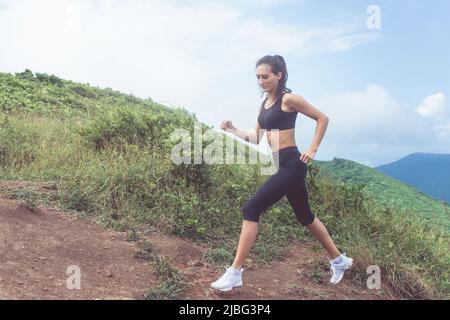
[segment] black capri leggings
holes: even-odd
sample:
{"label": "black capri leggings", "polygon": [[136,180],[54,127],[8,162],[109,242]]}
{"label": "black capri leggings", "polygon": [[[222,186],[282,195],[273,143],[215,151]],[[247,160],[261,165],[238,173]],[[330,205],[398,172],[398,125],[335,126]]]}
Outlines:
{"label": "black capri leggings", "polygon": [[260,215],[285,195],[292,206],[298,222],[304,226],[311,224],[314,220],[315,216],[310,209],[308,201],[308,193],[305,179],[307,171],[307,164],[299,159],[301,155],[297,146],[291,146],[272,153],[276,166],[278,170],[274,175],[270,176],[253,197],[249,199],[241,209],[244,216],[244,220],[259,222]]}

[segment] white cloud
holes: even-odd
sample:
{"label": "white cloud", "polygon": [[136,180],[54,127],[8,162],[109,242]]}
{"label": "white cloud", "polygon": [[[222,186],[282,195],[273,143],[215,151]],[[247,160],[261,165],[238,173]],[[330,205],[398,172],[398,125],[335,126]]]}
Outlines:
{"label": "white cloud", "polygon": [[229,1],[229,0],[225,2],[231,3],[242,8],[254,10],[260,9],[264,9],[276,7],[287,4],[296,2],[297,4],[305,0],[248,0],[244,1],[240,0],[233,0]]}
{"label": "white cloud", "polygon": [[[269,1],[265,0],[237,1],[198,1],[178,2],[167,0],[137,1],[73,0],[62,1],[54,0],[16,0],[0,13],[0,70],[12,72],[23,71],[26,67],[34,71],[53,73],[66,78],[112,88],[175,105],[183,105],[200,114],[209,111],[210,106],[202,103],[200,96],[208,92],[211,100],[235,88],[228,87],[230,78],[235,84],[246,74],[252,74],[256,59],[266,54],[279,53],[298,57],[319,52],[330,52],[349,49],[364,42],[373,41],[375,37],[354,24],[332,24],[325,26],[295,25],[277,21],[270,14],[271,8],[294,2],[290,0]],[[252,16],[254,8],[268,11],[266,15]]]}
{"label": "white cloud", "polygon": [[435,131],[437,136],[441,139],[449,141],[450,139],[450,121],[446,122],[448,123],[438,124],[434,126],[433,125],[433,130]]}
{"label": "white cloud", "polygon": [[426,122],[402,106],[382,85],[371,84],[361,91],[353,91],[340,93],[324,99],[320,102],[332,119],[331,124],[331,130],[335,130],[334,134],[350,143],[361,141],[380,144],[381,143],[393,144],[408,141],[413,143],[418,142],[424,142],[427,138],[422,135],[427,126]]}
{"label": "white cloud", "polygon": [[[259,104],[254,68],[256,60],[266,54],[281,54],[298,61],[316,53],[343,51],[378,39],[379,34],[368,31],[360,17],[350,17],[344,22],[331,22],[325,25],[293,24],[277,20],[272,14],[273,8],[296,1],[291,0],[209,1],[137,0],[133,1],[105,0],[14,0],[0,11],[0,72],[19,72],[27,68],[33,71],[52,73],[64,78],[115,89],[142,97],[150,97],[162,104],[185,107],[196,114],[200,120],[210,125],[218,124],[232,115],[239,115],[234,122],[239,128],[254,128]],[[323,157],[330,150],[337,155],[346,151],[351,159],[351,150],[358,152],[381,152],[385,142],[394,142],[397,133],[402,133],[398,139],[412,136],[414,141],[425,140],[420,133],[426,132],[419,118],[400,125],[387,114],[403,119],[409,116],[392,98],[384,88],[370,85],[365,91],[344,93],[323,102],[324,110],[332,116],[325,149],[321,149]],[[358,144],[358,138],[368,142]],[[255,9],[264,14],[254,15]],[[297,140],[302,144],[307,140]]]}
{"label": "white cloud", "polygon": [[423,100],[422,104],[417,107],[416,112],[425,118],[431,119],[437,121],[442,121],[444,117],[446,117],[447,113],[446,106],[447,101],[445,95],[440,92],[433,95],[428,96]]}
{"label": "white cloud", "polygon": [[[325,97],[317,101],[317,108],[324,112],[330,119],[326,134],[320,148],[320,157],[329,160],[336,156],[342,158],[351,159],[371,166],[392,161],[410,153],[421,151],[426,152],[437,149],[442,148],[443,137],[438,136],[432,126],[424,119],[413,111],[409,110],[396,100],[387,89],[380,85],[370,84],[364,90],[343,92]],[[301,125],[297,135],[301,137],[311,136],[314,132],[315,122],[307,120],[305,125]],[[438,128],[442,131],[446,128]],[[305,144],[304,148],[310,146]]]}
{"label": "white cloud", "polygon": [[7,8],[10,5],[11,1],[12,0],[0,0],[0,10],[3,9]]}

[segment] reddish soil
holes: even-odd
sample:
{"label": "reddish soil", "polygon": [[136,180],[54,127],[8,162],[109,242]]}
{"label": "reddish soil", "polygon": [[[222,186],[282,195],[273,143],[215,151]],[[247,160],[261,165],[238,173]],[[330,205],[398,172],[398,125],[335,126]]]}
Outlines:
{"label": "reddish soil", "polygon": [[[0,185],[0,299],[142,299],[147,290],[158,285],[158,278],[153,263],[139,258],[136,254],[139,250],[138,243],[127,240],[127,233],[108,230],[96,223],[71,212],[65,212],[53,207],[41,205],[32,207],[22,200],[11,199],[10,194],[22,190],[32,190],[41,194],[55,192],[50,189],[27,182],[11,181],[2,181]],[[257,265],[248,260],[248,266],[244,271],[244,286],[227,293],[218,293],[209,288],[209,284],[220,276],[224,269],[219,269],[202,260],[203,255],[207,248],[173,236],[157,234],[142,235],[151,242],[154,254],[163,255],[170,261],[172,265],[181,271],[187,284],[185,290],[179,295],[179,299],[273,299],[277,300],[294,299],[396,299],[385,290],[370,290],[350,278],[350,271],[339,285],[335,286],[328,283],[329,275],[326,265],[327,259],[324,253],[313,249],[315,242],[304,242],[293,245],[284,259],[267,265]],[[74,275],[66,273],[69,266],[78,266],[81,274],[80,289],[68,287],[68,279]]]}

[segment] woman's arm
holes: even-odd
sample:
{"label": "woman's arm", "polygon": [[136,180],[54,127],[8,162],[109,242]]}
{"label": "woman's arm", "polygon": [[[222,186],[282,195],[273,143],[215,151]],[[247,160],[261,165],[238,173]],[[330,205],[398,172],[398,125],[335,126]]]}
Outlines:
{"label": "woman's arm", "polygon": [[260,128],[259,122],[257,122],[254,132],[250,131],[245,131],[235,128],[232,132],[233,134],[246,141],[257,145],[260,143],[261,139],[264,134],[265,131]]}
{"label": "woman's arm", "polygon": [[309,149],[317,151],[320,144],[324,135],[329,122],[329,118],[305,99],[301,96],[293,94],[289,94],[286,98],[286,105],[290,110],[299,112],[315,120],[316,120],[317,124],[315,134],[313,140]]}
{"label": "woman's arm", "polygon": [[304,161],[307,165],[313,159],[316,153],[324,135],[329,122],[329,118],[305,99],[301,96],[293,94],[288,94],[286,98],[286,105],[290,110],[299,112],[317,121],[316,131],[311,144],[309,148],[305,151],[301,152],[300,160]]}

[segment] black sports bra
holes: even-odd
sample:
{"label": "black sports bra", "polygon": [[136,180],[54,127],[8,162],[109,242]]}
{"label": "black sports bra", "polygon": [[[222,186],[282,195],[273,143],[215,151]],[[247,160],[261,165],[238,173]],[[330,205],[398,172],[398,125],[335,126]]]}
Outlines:
{"label": "black sports bra", "polygon": [[295,127],[296,118],[298,112],[286,112],[281,109],[282,99],[283,95],[288,92],[284,91],[281,95],[273,105],[269,109],[264,108],[264,105],[267,99],[267,97],[263,102],[261,108],[261,112],[259,113],[258,120],[259,124],[262,129],[270,130],[275,129],[282,130],[291,129]]}

